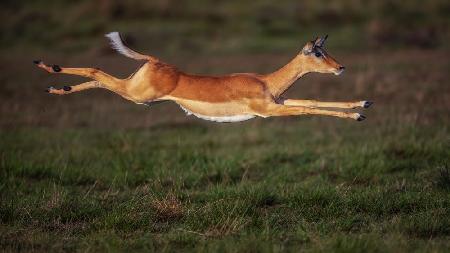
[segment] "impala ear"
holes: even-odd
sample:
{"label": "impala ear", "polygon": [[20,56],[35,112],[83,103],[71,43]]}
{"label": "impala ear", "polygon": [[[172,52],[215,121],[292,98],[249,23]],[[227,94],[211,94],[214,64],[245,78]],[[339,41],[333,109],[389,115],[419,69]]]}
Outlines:
{"label": "impala ear", "polygon": [[310,42],[306,43],[302,50],[303,54],[307,55],[311,54],[314,48],[314,42]]}
{"label": "impala ear", "polygon": [[324,47],[323,46],[325,42],[328,37],[328,35],[323,36],[325,37],[320,38],[316,38],[314,41],[314,46],[320,47]]}

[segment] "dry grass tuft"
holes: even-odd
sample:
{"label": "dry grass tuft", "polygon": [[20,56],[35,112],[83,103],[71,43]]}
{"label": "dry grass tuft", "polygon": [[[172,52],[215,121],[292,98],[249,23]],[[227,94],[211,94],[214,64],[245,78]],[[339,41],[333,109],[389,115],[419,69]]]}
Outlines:
{"label": "dry grass tuft", "polygon": [[184,210],[181,202],[174,194],[170,193],[164,198],[162,199],[157,199],[157,198],[152,201],[152,206],[155,210],[157,219],[164,222],[177,220],[181,218],[183,216]]}
{"label": "dry grass tuft", "polygon": [[211,237],[221,237],[229,235],[237,234],[240,231],[248,224],[247,220],[241,217],[227,217],[227,219],[222,222],[217,223],[216,225],[210,228],[206,231],[205,235]]}
{"label": "dry grass tuft", "polygon": [[62,202],[63,197],[62,196],[61,192],[57,191],[55,191],[51,196],[49,200],[45,202],[45,203],[43,207],[46,210],[52,210],[52,209],[60,207]]}

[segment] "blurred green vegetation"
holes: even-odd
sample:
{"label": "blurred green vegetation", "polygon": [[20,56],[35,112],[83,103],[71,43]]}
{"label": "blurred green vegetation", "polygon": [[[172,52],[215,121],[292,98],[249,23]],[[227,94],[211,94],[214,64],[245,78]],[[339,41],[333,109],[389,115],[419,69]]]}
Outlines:
{"label": "blurred green vegetation", "polygon": [[135,0],[125,1],[99,0],[94,1],[54,0],[27,0],[23,1],[5,0],[1,3],[1,44],[3,48],[20,47],[47,48],[70,51],[85,50],[102,38],[101,34],[114,30],[123,31],[130,44],[136,43],[140,47],[167,52],[180,52],[188,50],[192,52],[199,53],[211,51],[215,52],[280,50],[295,47],[317,35],[330,34],[333,38],[335,47],[344,49],[357,48],[414,47],[428,48],[445,47],[447,43],[442,43],[448,36],[450,2],[446,0],[411,1],[373,0],[369,1],[359,0],[340,1],[336,0],[301,1],[288,0],[282,1],[235,1],[213,0],[178,1],[168,0],[142,1]]}

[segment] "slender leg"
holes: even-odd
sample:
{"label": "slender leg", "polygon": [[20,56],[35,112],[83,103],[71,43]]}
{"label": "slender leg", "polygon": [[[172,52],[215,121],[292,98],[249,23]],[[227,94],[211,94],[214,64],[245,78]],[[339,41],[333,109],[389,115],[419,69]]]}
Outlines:
{"label": "slender leg", "polygon": [[80,84],[72,86],[65,86],[61,89],[58,89],[53,87],[49,87],[46,91],[49,93],[61,95],[70,94],[68,93],[78,92],[83,90],[95,88],[99,88],[100,87],[100,83],[97,81],[89,81],[91,82],[87,82]]}
{"label": "slender leg", "polygon": [[337,117],[355,119],[353,120],[361,121],[365,119],[365,116],[358,113],[354,113],[342,112],[326,110],[311,108],[300,106],[291,106],[276,104],[272,104],[265,108],[265,111],[260,115],[265,117],[274,116],[280,116],[303,115],[324,115]]}
{"label": "slender leg", "polygon": [[370,107],[373,103],[373,102],[368,101],[346,102],[324,102],[313,100],[308,100],[286,99],[282,99],[281,102],[283,105],[290,106],[303,106],[313,108],[319,108],[323,107],[330,108],[337,108],[350,109],[359,107],[366,108]]}
{"label": "slender leg", "polygon": [[[57,65],[48,66],[39,60],[34,62],[37,66],[45,70],[50,73],[59,73],[77,75],[93,79],[97,81],[92,83],[90,82],[85,83],[78,87],[81,90],[98,87],[102,87],[110,90],[119,94],[123,95],[125,94],[124,89],[125,80],[116,78],[98,69],[92,68],[63,68]],[[65,94],[79,90],[59,90],[50,88],[47,90],[51,93],[60,94]],[[76,86],[72,87],[75,89]]]}

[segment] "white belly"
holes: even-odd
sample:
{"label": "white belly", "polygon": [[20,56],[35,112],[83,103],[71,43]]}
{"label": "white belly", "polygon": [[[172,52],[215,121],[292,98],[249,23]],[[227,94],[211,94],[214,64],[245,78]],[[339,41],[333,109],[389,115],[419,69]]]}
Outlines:
{"label": "white belly", "polygon": [[181,109],[183,109],[186,113],[188,115],[193,115],[201,119],[210,121],[221,122],[236,122],[245,121],[251,119],[255,117],[255,115],[243,115],[223,116],[209,116],[203,115],[196,113],[190,111],[184,107],[180,105]]}

